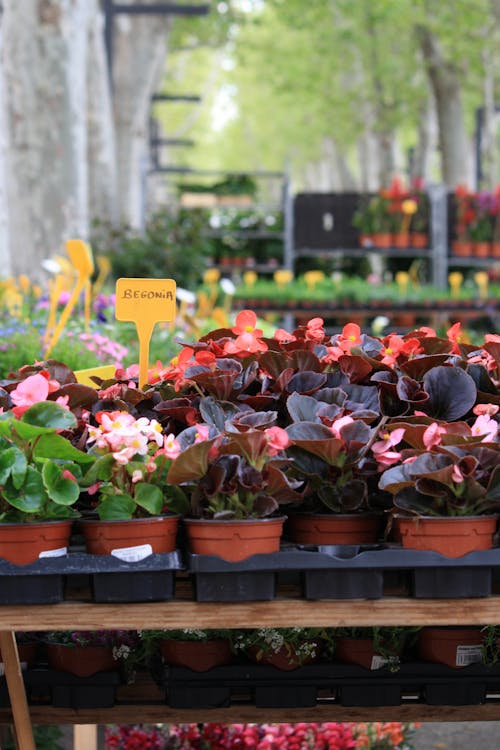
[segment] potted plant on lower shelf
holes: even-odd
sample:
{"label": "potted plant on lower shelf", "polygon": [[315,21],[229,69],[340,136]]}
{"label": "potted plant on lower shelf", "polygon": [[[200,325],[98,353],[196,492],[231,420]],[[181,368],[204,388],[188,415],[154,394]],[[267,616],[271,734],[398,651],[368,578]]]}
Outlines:
{"label": "potted plant on lower shelf", "polygon": [[126,664],[138,641],[138,637],[136,631],[112,630],[101,630],[99,631],[48,631],[40,635],[40,639],[44,644],[48,664],[51,669],[67,672],[79,677],[88,677],[100,672],[115,671],[123,667],[129,676],[131,672],[132,659]]}
{"label": "potted plant on lower shelf", "polygon": [[377,626],[373,627],[346,627],[334,628],[332,636],[335,660],[346,663],[356,664],[370,670],[376,670],[382,668],[387,668],[391,671],[398,671],[404,650],[411,645],[419,628]]}
{"label": "potted plant on lower shelf", "polygon": [[215,667],[229,664],[233,659],[233,651],[231,645],[231,633],[227,630],[186,628],[175,630],[143,630],[140,634],[141,643],[144,650],[146,661],[151,661],[160,656],[165,665],[184,667],[196,672],[204,672]]}
{"label": "potted plant on lower shelf", "polygon": [[233,647],[236,653],[244,654],[253,661],[287,671],[296,669],[301,666],[317,661],[325,654],[328,644],[326,630],[319,628],[296,628],[266,628],[238,631],[233,640]]}

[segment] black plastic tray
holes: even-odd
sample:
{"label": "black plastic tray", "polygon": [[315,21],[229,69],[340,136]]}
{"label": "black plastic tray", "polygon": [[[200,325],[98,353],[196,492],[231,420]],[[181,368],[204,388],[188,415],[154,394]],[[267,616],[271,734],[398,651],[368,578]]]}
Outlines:
{"label": "black plastic tray", "polygon": [[25,681],[32,697],[32,703],[51,703],[54,707],[79,709],[112,707],[115,703],[117,687],[122,682],[118,671],[101,672],[88,677],[79,677],[63,671],[41,668],[36,668],[25,672]]}
{"label": "black plastic tray", "polygon": [[164,666],[162,683],[166,692],[166,703],[175,708],[205,708],[227,706],[245,701],[260,707],[287,707],[314,706],[325,700],[347,706],[371,706],[400,705],[408,701],[438,705],[473,705],[485,702],[489,693],[497,693],[500,688],[500,668],[477,665],[456,669],[437,664],[417,662],[402,664],[399,670],[393,671],[383,668],[372,671],[359,666],[335,663],[307,665],[291,671],[281,671],[273,667],[257,664],[237,664],[220,667],[201,673],[178,667]]}
{"label": "black plastic tray", "polygon": [[19,566],[0,558],[0,604],[47,604],[58,603],[63,600],[66,585],[71,585],[71,581],[86,576],[90,584],[94,602],[165,601],[173,597],[175,589],[175,571],[183,568],[179,551],[169,553],[153,554],[138,562],[125,562],[110,555],[94,555],[76,552],[53,558],[43,558],[23,566]]}
{"label": "black plastic tray", "polygon": [[434,552],[408,550],[396,545],[379,545],[361,546],[342,545],[336,546],[284,546],[279,552],[252,556],[238,562],[229,562],[215,556],[187,554],[186,565],[192,579],[196,601],[232,601],[267,600],[275,598],[277,580],[295,581],[300,585],[302,595],[307,599],[379,598],[383,596],[386,577],[396,572],[405,571],[410,595],[419,598],[456,598],[489,596],[492,592],[492,573],[500,564],[500,548],[470,553],[460,558],[448,558]]}

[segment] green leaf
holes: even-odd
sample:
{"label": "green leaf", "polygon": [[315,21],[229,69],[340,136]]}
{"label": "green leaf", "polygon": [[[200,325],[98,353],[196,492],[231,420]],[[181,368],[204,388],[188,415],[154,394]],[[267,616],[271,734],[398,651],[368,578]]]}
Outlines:
{"label": "green leaf", "polygon": [[4,497],[13,507],[25,513],[34,513],[39,512],[47,499],[47,495],[41,475],[37,470],[29,466],[27,467],[25,483],[19,488],[7,486],[4,490]]}
{"label": "green leaf", "polygon": [[83,481],[86,486],[93,484],[98,481],[110,481],[112,474],[112,470],[114,463],[114,459],[112,454],[106,454],[96,459],[95,456],[92,456],[95,462],[85,474]]}
{"label": "green leaf", "polygon": [[[5,449],[0,452],[0,485],[5,485],[11,475],[15,486],[20,486],[25,477],[27,463],[24,455],[17,447],[12,445],[11,447]],[[22,474],[21,479],[19,474]]]}
{"label": "green leaf", "polygon": [[130,495],[121,495],[107,496],[100,501],[97,510],[100,520],[127,520],[132,519],[136,507],[136,503]]}
{"label": "green leaf", "polygon": [[76,427],[77,423],[75,416],[67,409],[53,401],[43,401],[32,405],[22,416],[21,421],[30,425],[47,428],[58,429],[68,429]]}
{"label": "green leaf", "polygon": [[43,465],[42,472],[42,478],[46,489],[50,499],[59,505],[69,506],[76,502],[80,493],[80,489],[76,481],[63,477],[63,468],[52,462],[48,461]]}
{"label": "green leaf", "polygon": [[161,513],[164,503],[163,493],[158,486],[153,485],[146,483],[138,483],[135,487],[134,498],[136,503],[147,511],[151,515],[158,515]]}
{"label": "green leaf", "polygon": [[59,460],[65,460],[75,461],[79,463],[91,463],[95,462],[95,457],[79,450],[72,445],[69,440],[58,434],[52,433],[42,435],[36,443],[34,447],[33,455],[38,458],[56,458]]}

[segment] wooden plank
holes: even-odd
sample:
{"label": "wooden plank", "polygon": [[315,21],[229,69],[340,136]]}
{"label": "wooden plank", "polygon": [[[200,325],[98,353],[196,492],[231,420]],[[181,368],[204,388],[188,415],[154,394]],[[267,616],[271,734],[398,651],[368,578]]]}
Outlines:
{"label": "wooden plank", "polygon": [[[345,707],[333,704],[302,708],[261,708],[253,706],[234,706],[227,708],[197,709],[176,709],[163,705],[151,704],[119,705],[104,709],[60,709],[49,706],[32,706],[31,711],[33,722],[38,725],[57,724],[159,723],[220,722],[229,723],[262,723],[298,722],[355,721],[418,721],[427,722],[500,721],[500,702],[471,706],[435,706],[413,703],[400,706],[364,707]],[[0,723],[9,723],[11,716],[8,710],[0,709]]]}
{"label": "wooden plank", "polygon": [[387,597],[376,600],[334,600],[308,601],[301,599],[283,599],[261,602],[233,603],[200,603],[189,601],[178,601],[147,603],[95,604],[80,602],[65,602],[54,605],[37,605],[35,618],[33,608],[24,606],[0,606],[0,629],[28,631],[72,629],[77,622],[80,629],[141,629],[146,625],[151,629],[161,628],[172,629],[185,627],[187,623],[196,622],[199,628],[305,627],[388,625],[455,625],[459,619],[461,625],[500,624],[500,596],[480,598],[454,599],[414,599],[398,597]]}
{"label": "wooden plank", "polygon": [[12,710],[12,714],[18,750],[36,750],[33,735],[30,715],[27,703],[26,694],[20,666],[16,641],[14,632],[2,630],[0,634],[0,647],[4,664],[5,674]]}
{"label": "wooden plank", "polygon": [[73,750],[97,750],[97,744],[98,740],[97,735],[97,725],[93,724],[75,724],[73,732]]}

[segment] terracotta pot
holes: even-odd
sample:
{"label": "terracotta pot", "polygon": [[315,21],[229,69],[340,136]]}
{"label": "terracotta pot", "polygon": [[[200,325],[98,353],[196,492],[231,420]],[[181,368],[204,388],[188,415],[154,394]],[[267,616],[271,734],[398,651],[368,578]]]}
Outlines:
{"label": "terracotta pot", "polygon": [[[274,667],[282,671],[291,671],[308,664],[318,661],[319,655],[318,647],[314,656],[301,657],[297,655],[296,649],[292,646],[289,647],[283,646],[277,651],[263,651],[257,646],[253,646],[248,649],[247,654],[249,658],[258,663]],[[313,645],[317,645],[316,641],[308,641]]]}
{"label": "terracotta pot", "polygon": [[427,233],[419,232],[412,232],[410,236],[410,241],[411,247],[416,248],[423,249],[429,247],[429,237]]}
{"label": "terracotta pot", "polygon": [[394,325],[405,328],[412,328],[415,326],[416,318],[416,314],[412,312],[398,312],[393,314],[392,322]]}
{"label": "terracotta pot", "polygon": [[491,253],[491,243],[486,241],[472,242],[472,252],[473,256],[478,257],[489,257]]}
{"label": "terracotta pot", "polygon": [[305,514],[297,513],[290,516],[287,523],[287,537],[293,542],[299,544],[324,545],[352,545],[376,543],[380,524],[379,517],[373,514]]}
{"label": "terracotta pot", "polygon": [[453,668],[462,668],[473,663],[482,663],[482,646],[484,638],[480,628],[440,627],[425,627],[418,633],[418,654],[421,660],[443,664]]}
{"label": "terracotta pot", "polygon": [[380,232],[378,233],[374,233],[372,238],[373,240],[373,246],[381,248],[388,248],[392,247],[392,235],[389,233],[384,233]]}
{"label": "terracotta pot", "polygon": [[498,520],[498,516],[432,517],[428,516],[409,518],[400,516],[397,523],[403,547],[413,549],[434,551],[451,558],[460,557],[473,551],[489,549],[493,546],[493,536],[496,530]]}
{"label": "terracotta pot", "polygon": [[285,516],[276,518],[269,518],[237,520],[191,519],[184,519],[190,551],[195,554],[214,555],[228,561],[237,561],[242,560],[252,555],[276,552],[280,550],[280,542]]}
{"label": "terracotta pot", "polygon": [[47,658],[49,667],[55,670],[67,672],[80,677],[87,677],[99,672],[114,671],[118,670],[118,663],[113,657],[112,648],[105,646],[74,646],[49,643],[46,647]]}
{"label": "terracotta pot", "polygon": [[493,241],[493,242],[491,246],[491,253],[493,257],[500,258],[500,241]]}
{"label": "terracotta pot", "polygon": [[393,242],[393,246],[397,248],[404,249],[410,247],[410,236],[408,232],[397,232],[392,236]]}
{"label": "terracotta pot", "polygon": [[184,667],[197,672],[204,672],[215,667],[229,664],[233,659],[230,643],[227,639],[219,638],[206,641],[182,641],[165,639],[160,642],[160,649],[164,662],[170,665]]}
{"label": "terracotta pot", "polygon": [[472,255],[472,244],[470,241],[462,240],[454,240],[452,243],[452,251],[454,255],[462,257],[467,257]]}
{"label": "terracotta pot", "polygon": [[[335,659],[343,663],[356,664],[370,670],[379,669],[387,664],[387,658],[382,656],[376,652],[372,638],[360,638],[360,639],[345,637],[341,637],[335,640]],[[399,657],[399,653],[394,653],[394,657]]]}
{"label": "terracotta pot", "polygon": [[[174,514],[165,516],[154,516],[140,519],[103,521],[99,520],[84,520],[80,522],[85,539],[87,551],[92,554],[102,555],[115,553],[120,550],[119,556],[123,559],[127,559],[128,554],[130,560],[140,559],[141,551],[137,548],[144,547],[144,557],[152,553],[165,553],[174,551],[176,547],[176,539],[178,524],[180,516]],[[145,547],[149,544],[150,550]],[[129,554],[126,550],[131,550]]]}
{"label": "terracotta pot", "polygon": [[23,565],[36,561],[44,553],[48,552],[61,551],[61,554],[66,554],[70,538],[72,526],[72,520],[65,520],[61,521],[50,521],[35,523],[16,524],[4,523],[0,524],[0,557],[18,565]]}

